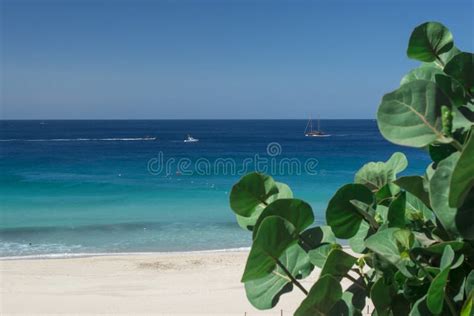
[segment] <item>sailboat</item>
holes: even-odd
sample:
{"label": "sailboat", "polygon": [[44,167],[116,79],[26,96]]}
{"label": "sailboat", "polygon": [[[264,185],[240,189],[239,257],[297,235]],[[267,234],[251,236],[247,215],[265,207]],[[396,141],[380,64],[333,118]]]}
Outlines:
{"label": "sailboat", "polygon": [[320,121],[318,118],[317,123],[317,130],[313,130],[313,123],[311,117],[310,117],[307,124],[304,132],[306,137],[326,137],[331,135],[327,134],[320,130]]}

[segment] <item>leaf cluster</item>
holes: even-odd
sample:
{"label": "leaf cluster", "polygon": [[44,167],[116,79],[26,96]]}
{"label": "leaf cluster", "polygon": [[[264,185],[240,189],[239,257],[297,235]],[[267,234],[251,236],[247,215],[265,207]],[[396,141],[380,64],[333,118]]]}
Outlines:
{"label": "leaf cluster", "polygon": [[[342,186],[329,201],[326,212],[326,226],[314,226],[314,216],[310,205],[294,197],[290,188],[267,175],[252,173],[245,176],[232,188],[230,203],[240,226],[252,232],[253,242],[242,278],[249,301],[258,309],[269,309],[276,305],[281,295],[297,287],[306,295],[294,315],[361,315],[368,297],[375,307],[374,315],[471,315],[474,293],[474,55],[455,48],[452,33],[438,22],[427,22],[415,28],[410,38],[407,51],[408,57],[421,61],[421,65],[403,77],[399,88],[383,97],[377,115],[378,126],[384,138],[396,144],[419,148],[428,152],[432,160],[423,175],[398,176],[409,165],[404,153],[396,152],[385,162],[369,162],[355,174],[353,183]],[[300,280],[308,276],[315,266],[321,268],[320,277],[308,291],[301,285]],[[338,240],[345,241],[356,255],[347,254]],[[340,284],[343,278],[349,279],[353,284],[344,291]]]}

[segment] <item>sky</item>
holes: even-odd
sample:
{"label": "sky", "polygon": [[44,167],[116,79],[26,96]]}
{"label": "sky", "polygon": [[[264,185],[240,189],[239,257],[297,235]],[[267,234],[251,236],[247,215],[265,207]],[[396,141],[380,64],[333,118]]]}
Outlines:
{"label": "sky", "polygon": [[444,0],[299,1],[239,0],[216,1],[112,0],[1,0],[0,38],[1,42],[0,119],[271,119],[320,117],[324,119],[349,118],[374,118],[383,94],[396,89],[402,76],[419,63],[406,57],[406,48],[412,28],[426,21],[440,21],[454,33],[455,45],[464,51],[474,51],[474,1]]}

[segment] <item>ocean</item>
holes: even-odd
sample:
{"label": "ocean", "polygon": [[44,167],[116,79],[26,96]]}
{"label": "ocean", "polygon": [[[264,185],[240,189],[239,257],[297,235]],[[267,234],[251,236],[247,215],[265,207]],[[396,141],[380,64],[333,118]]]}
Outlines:
{"label": "ocean", "polygon": [[[250,246],[250,235],[238,227],[228,202],[231,186],[245,173],[257,169],[272,174],[276,180],[290,185],[296,197],[307,201],[313,206],[317,224],[324,224],[326,203],[339,187],[352,181],[355,173],[365,162],[387,160],[394,151],[401,151],[407,155],[410,164],[404,174],[422,174],[429,161],[426,151],[392,145],[384,140],[378,130],[375,120],[321,120],[321,127],[331,137],[311,138],[303,136],[307,120],[79,120],[10,121],[2,120],[0,124],[0,257],[35,256],[67,256],[97,253],[161,252],[236,249]],[[184,143],[188,133],[200,142]]]}

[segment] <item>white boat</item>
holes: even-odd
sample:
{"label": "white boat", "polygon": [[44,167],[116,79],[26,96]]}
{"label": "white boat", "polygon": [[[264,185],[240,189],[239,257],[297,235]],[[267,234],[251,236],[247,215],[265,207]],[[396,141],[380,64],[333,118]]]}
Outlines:
{"label": "white boat", "polygon": [[306,137],[327,137],[331,135],[327,134],[321,130],[320,129],[320,121],[318,118],[317,123],[317,130],[313,130],[313,125],[311,117],[310,117],[306,126],[305,131],[304,133]]}
{"label": "white boat", "polygon": [[188,134],[186,139],[184,141],[185,143],[192,142],[197,142],[200,140],[195,138],[194,138],[190,135]]}

